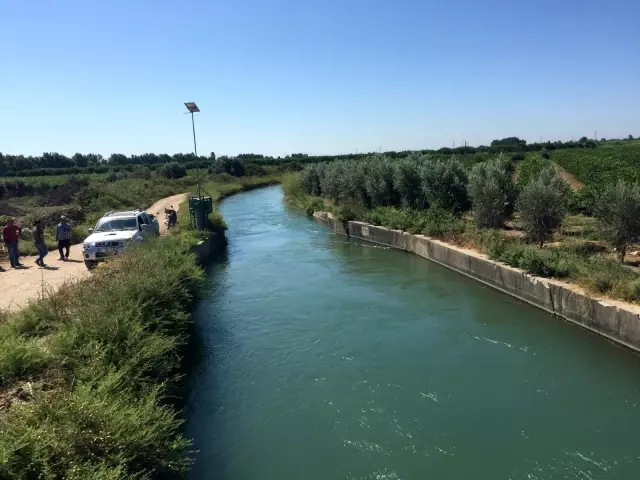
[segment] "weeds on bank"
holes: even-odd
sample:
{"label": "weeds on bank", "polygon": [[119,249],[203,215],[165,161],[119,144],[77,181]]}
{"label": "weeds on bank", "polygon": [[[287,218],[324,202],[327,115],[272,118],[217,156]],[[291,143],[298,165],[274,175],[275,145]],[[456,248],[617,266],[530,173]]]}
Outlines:
{"label": "weeds on bank", "polygon": [[177,384],[183,349],[186,343],[190,307],[202,279],[202,272],[197,266],[186,241],[180,237],[167,237],[135,249],[100,269],[89,279],[35,302],[25,309],[9,316],[0,327],[0,401],[0,449],[0,478],[145,478],[183,474],[189,466],[188,443],[179,433],[180,422],[168,400]]}

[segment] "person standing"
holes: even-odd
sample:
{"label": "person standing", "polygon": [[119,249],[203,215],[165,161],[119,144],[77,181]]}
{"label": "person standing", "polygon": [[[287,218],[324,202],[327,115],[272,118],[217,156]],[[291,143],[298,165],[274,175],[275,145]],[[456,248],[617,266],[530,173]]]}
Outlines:
{"label": "person standing", "polygon": [[32,231],[32,235],[34,243],[39,255],[37,260],[35,262],[38,266],[45,267],[43,259],[47,255],[48,251],[45,241],[44,232],[41,220],[36,220],[33,227]]}
{"label": "person standing", "polygon": [[69,256],[71,236],[71,228],[67,221],[66,217],[62,215],[61,220],[56,229],[56,240],[58,244],[58,248],[60,256],[59,260],[67,260]]}
{"label": "person standing", "polygon": [[23,266],[19,261],[19,236],[21,232],[21,227],[17,226],[13,218],[9,218],[6,225],[2,231],[2,237],[7,247],[9,259],[12,268],[15,268]]}

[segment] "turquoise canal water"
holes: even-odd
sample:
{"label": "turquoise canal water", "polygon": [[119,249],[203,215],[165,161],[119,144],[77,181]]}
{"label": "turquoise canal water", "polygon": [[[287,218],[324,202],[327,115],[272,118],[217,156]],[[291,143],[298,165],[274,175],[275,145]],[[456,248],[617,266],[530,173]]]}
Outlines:
{"label": "turquoise canal water", "polygon": [[192,478],[225,480],[432,479],[640,479],[640,358],[589,333],[458,274],[416,256],[333,235],[324,227],[284,204],[279,186],[230,197],[220,207],[229,225],[228,255],[211,268],[209,293],[196,311],[197,363],[190,375],[186,430],[197,450]]}

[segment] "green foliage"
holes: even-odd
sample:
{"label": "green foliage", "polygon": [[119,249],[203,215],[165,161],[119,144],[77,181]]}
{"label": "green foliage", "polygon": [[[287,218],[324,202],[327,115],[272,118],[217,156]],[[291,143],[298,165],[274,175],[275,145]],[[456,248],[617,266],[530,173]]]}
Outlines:
{"label": "green foliage", "polygon": [[186,176],[187,172],[186,168],[182,165],[176,162],[171,162],[173,163],[164,164],[160,170],[160,174],[169,179],[177,179]]}
{"label": "green foliage", "polygon": [[528,184],[533,179],[538,177],[542,171],[553,167],[552,163],[537,153],[530,153],[526,155],[526,159],[519,164],[519,170],[517,182],[518,186],[522,187]]}
{"label": "green foliage", "polygon": [[464,221],[449,211],[437,206],[433,206],[426,210],[416,210],[393,207],[378,207],[369,211],[360,212],[358,218],[372,224],[405,231],[415,234],[423,234],[431,237],[445,239],[451,239],[462,234],[465,230],[465,225]]}
{"label": "green foliage", "polygon": [[313,164],[302,170],[300,175],[301,185],[304,190],[309,194],[313,196],[320,196],[322,193],[320,183],[320,165]]}
{"label": "green foliage", "polygon": [[[4,392],[22,392],[20,397],[9,398],[11,404],[0,419],[0,478],[151,478],[184,475],[188,467],[188,442],[179,432],[180,420],[168,401],[178,385],[182,353],[186,345],[190,307],[202,280],[202,272],[196,265],[188,243],[178,237],[166,237],[134,249],[94,273],[90,278],[46,297],[8,318],[3,325],[2,347],[0,351],[0,375]],[[26,389],[10,387],[25,385],[30,381]]]}
{"label": "green foliage", "polygon": [[620,179],[617,184],[608,186],[604,191],[597,205],[596,214],[602,225],[605,236],[616,249],[620,261],[623,263],[628,244],[640,241],[640,183],[630,184]]}
{"label": "green foliage", "polygon": [[640,144],[629,142],[611,146],[607,145],[594,149],[581,149],[561,150],[554,152],[553,160],[571,173],[579,180],[587,185],[592,185],[600,188],[609,185],[616,184],[620,179],[629,182],[640,182]]}
{"label": "green foliage", "polygon": [[372,207],[383,206],[396,206],[399,204],[397,192],[394,185],[395,170],[392,161],[386,157],[380,156],[374,156],[367,165],[365,184],[366,193],[370,201]]}
{"label": "green foliage", "polygon": [[247,175],[245,164],[240,159],[236,158],[224,157],[220,157],[213,166],[213,173],[217,174],[222,173],[227,173],[235,177],[241,177]]}
{"label": "green foliage", "polygon": [[479,228],[500,228],[513,211],[516,194],[516,189],[508,169],[508,163],[502,156],[495,160],[478,164],[473,167],[469,176],[469,195],[472,201],[474,217]]}
{"label": "green foliage", "polygon": [[447,160],[438,159],[424,164],[420,170],[422,189],[427,201],[431,205],[436,205],[457,212],[466,211],[470,205],[467,189],[468,181],[467,174],[462,164],[453,157]]}
{"label": "green foliage", "polygon": [[566,278],[570,272],[566,258],[558,250],[552,249],[541,250],[530,245],[524,245],[511,243],[504,246],[502,250],[495,258],[507,264],[524,270],[532,274],[545,277]]}
{"label": "green foliage", "polygon": [[421,187],[421,181],[420,170],[422,162],[419,156],[414,156],[407,159],[397,161],[395,165],[394,180],[394,187],[400,197],[402,206],[406,208],[421,209],[426,207],[426,200]]}
{"label": "green foliage", "polygon": [[550,168],[544,170],[536,177],[523,187],[518,197],[518,208],[520,212],[520,219],[527,238],[538,243],[540,247],[561,224],[566,212],[566,194],[568,187],[564,181],[556,177],[554,169]]}

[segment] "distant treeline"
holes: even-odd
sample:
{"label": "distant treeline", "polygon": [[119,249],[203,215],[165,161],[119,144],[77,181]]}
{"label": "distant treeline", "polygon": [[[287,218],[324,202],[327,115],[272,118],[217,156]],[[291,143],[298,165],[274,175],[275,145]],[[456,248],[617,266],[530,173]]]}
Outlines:
{"label": "distant treeline", "polygon": [[[56,153],[44,153],[40,156],[9,155],[0,153],[0,176],[35,176],[86,173],[105,173],[112,170],[142,165],[151,167],[169,163],[179,163],[188,168],[208,168],[214,166],[217,160],[227,160],[226,155],[217,159],[213,152],[208,156],[196,156],[192,154],[156,154],[150,153],[128,156],[121,154],[113,154],[107,158],[99,154],[85,154],[77,153],[71,157]],[[490,145],[472,146],[462,146],[454,148],[442,148],[437,150],[401,151],[384,151],[385,156],[392,159],[405,158],[413,153],[424,154],[457,155],[461,156],[478,155],[480,160],[486,156],[501,153],[510,153],[515,154],[536,151],[576,148],[596,148],[600,143],[633,140],[633,136],[629,135],[627,139],[601,139],[597,141],[583,137],[577,141],[560,142],[529,143],[517,137],[509,137],[492,141]],[[275,157],[258,154],[241,154],[233,158],[246,164],[273,165],[283,166],[293,171],[300,164],[324,162],[336,159],[343,160],[366,158],[370,153],[335,155],[311,155],[298,153],[283,157]]]}

